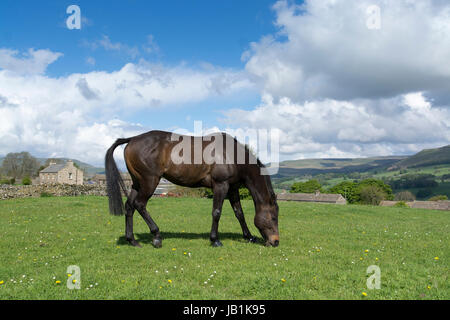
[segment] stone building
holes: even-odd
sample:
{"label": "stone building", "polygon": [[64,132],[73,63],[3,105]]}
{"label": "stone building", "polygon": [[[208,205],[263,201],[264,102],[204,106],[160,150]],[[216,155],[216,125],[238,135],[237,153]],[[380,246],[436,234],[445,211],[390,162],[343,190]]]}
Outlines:
{"label": "stone building", "polygon": [[52,163],[47,167],[39,172],[39,178],[40,184],[70,184],[83,185],[83,171],[79,169],[74,166],[73,161],[69,160],[64,164],[60,164]]}
{"label": "stone building", "polygon": [[[450,201],[446,200],[436,201],[418,201],[414,200],[416,201],[405,202],[406,205],[411,208],[425,209],[440,210],[445,210],[450,211]],[[380,206],[385,206],[389,207],[394,206],[400,201],[381,201]]]}

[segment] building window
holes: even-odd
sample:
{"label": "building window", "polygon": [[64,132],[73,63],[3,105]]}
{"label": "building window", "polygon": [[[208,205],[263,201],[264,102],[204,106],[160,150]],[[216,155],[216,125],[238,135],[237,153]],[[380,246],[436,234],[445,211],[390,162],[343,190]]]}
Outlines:
{"label": "building window", "polygon": [[72,180],[72,173],[69,173],[69,179]]}

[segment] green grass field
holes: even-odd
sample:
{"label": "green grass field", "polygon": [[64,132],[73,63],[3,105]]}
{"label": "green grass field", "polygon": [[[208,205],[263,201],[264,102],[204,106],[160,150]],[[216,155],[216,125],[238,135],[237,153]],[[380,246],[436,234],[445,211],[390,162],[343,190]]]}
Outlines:
{"label": "green grass field", "polygon": [[[151,200],[147,208],[159,226],[164,240],[162,249],[153,248],[147,226],[138,214],[134,216],[136,237],[144,248],[131,247],[124,242],[124,217],[109,216],[106,197],[51,197],[0,201],[0,299],[449,299],[449,234],[450,212],[350,205],[346,206],[285,202],[280,202],[280,247],[274,248],[245,242],[242,238],[240,227],[228,203],[225,204],[219,230],[224,247],[214,248],[209,245],[211,199],[161,198]],[[66,273],[68,265],[78,265],[81,270],[81,290],[70,290],[65,286],[68,278]],[[381,270],[381,290],[368,290],[366,269],[371,265],[377,265]],[[243,206],[251,232],[259,236],[253,224],[253,202],[243,200]]]}

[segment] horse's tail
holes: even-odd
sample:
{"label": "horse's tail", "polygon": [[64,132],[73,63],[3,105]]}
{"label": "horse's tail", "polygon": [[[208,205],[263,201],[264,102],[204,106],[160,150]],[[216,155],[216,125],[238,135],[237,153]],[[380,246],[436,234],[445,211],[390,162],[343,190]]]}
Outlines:
{"label": "horse's tail", "polygon": [[109,200],[109,210],[112,215],[123,215],[125,211],[122,198],[121,188],[125,194],[127,194],[125,185],[113,157],[113,153],[117,146],[130,142],[131,138],[125,139],[117,139],[116,141],[108,150],[105,157],[105,169],[107,188],[107,192]]}

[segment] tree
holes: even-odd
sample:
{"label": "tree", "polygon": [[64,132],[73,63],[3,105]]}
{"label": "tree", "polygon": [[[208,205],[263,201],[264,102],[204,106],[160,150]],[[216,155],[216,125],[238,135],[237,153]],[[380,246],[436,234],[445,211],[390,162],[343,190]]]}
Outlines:
{"label": "tree", "polygon": [[247,188],[242,186],[242,187],[239,188],[239,193],[240,199],[252,199],[251,196],[251,195],[248,189]]}
{"label": "tree", "polygon": [[323,192],[322,188],[320,184],[317,179],[313,179],[305,182],[299,182],[292,184],[290,192],[293,193],[314,193],[317,191]]}
{"label": "tree", "polygon": [[377,187],[386,195],[386,200],[392,200],[395,198],[394,197],[391,186],[385,183],[381,180],[371,178],[360,181],[358,184],[356,192],[356,201],[359,202],[361,201],[361,193],[362,189],[368,186],[372,186]]}
{"label": "tree", "polygon": [[383,189],[376,185],[366,185],[361,187],[359,191],[360,203],[370,205],[379,205],[381,201],[386,199],[386,194],[383,190]]}
{"label": "tree", "polygon": [[341,194],[350,204],[357,203],[367,203],[369,204],[376,203],[384,199],[389,200],[393,200],[392,188],[381,180],[370,178],[371,179],[366,179],[359,182],[351,181],[346,180],[336,185],[328,190],[328,192],[337,194]]}
{"label": "tree", "polygon": [[356,202],[356,198],[355,194],[357,185],[355,182],[346,180],[334,186],[327,191],[330,193],[337,194],[341,194],[347,201],[349,203],[354,203]]}
{"label": "tree", "polygon": [[32,156],[27,152],[22,152],[18,153],[8,153],[4,159],[2,165],[2,170],[4,174],[11,177],[15,179],[19,178],[23,178],[25,176],[32,176],[36,175],[36,172],[40,165],[37,159]]}
{"label": "tree", "polygon": [[32,181],[29,176],[25,176],[22,180],[22,184],[25,185],[31,185],[32,183]]}
{"label": "tree", "polygon": [[427,198],[432,195],[433,191],[431,188],[423,188],[425,189],[421,189],[416,193],[416,197],[417,199],[421,199],[423,200]]}
{"label": "tree", "polygon": [[36,172],[36,176],[38,176],[40,171],[44,170],[47,166],[43,165],[39,167]]}
{"label": "tree", "polygon": [[401,191],[403,192],[396,193],[394,199],[396,201],[404,201],[408,202],[409,201],[413,201],[415,200],[415,196],[409,191]]}
{"label": "tree", "polygon": [[430,201],[439,201],[448,200],[448,197],[445,195],[438,195],[434,196],[427,200]]}
{"label": "tree", "polygon": [[429,174],[407,174],[399,177],[399,179],[394,180],[390,180],[389,183],[394,189],[398,190],[414,188],[430,188],[437,187],[439,183],[435,182],[436,176]]}

